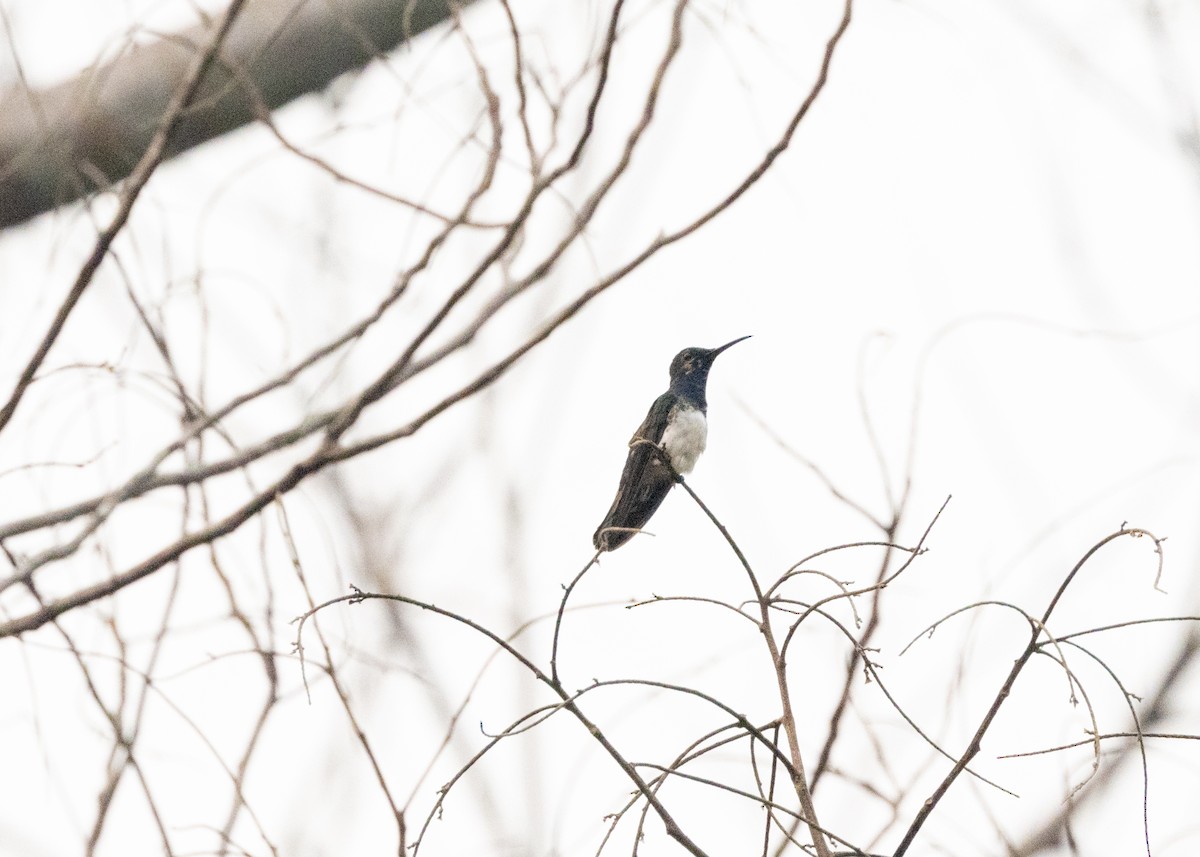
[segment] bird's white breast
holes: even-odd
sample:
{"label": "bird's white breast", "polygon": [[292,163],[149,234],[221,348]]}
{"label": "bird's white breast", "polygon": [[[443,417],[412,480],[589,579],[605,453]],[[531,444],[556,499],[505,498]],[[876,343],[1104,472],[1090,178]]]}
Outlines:
{"label": "bird's white breast", "polygon": [[693,469],[701,453],[705,450],[707,437],[707,424],[705,415],[698,409],[679,406],[669,420],[663,434],[661,443],[676,471],[681,474],[687,474]]}

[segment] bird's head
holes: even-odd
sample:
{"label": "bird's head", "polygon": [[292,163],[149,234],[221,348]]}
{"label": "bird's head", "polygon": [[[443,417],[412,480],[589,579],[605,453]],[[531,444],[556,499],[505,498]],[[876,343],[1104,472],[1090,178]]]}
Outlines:
{"label": "bird's head", "polygon": [[750,337],[744,336],[716,348],[708,349],[695,347],[685,348],[676,355],[670,366],[671,389],[677,392],[703,395],[708,373],[717,356],[735,344]]}

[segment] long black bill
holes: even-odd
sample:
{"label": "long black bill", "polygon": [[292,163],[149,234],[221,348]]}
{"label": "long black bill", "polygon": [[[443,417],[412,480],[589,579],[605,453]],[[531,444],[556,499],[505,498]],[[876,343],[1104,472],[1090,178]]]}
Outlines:
{"label": "long black bill", "polygon": [[732,346],[751,337],[750,334],[742,337],[738,338],[719,347],[710,351],[710,358],[714,358],[718,355]]}

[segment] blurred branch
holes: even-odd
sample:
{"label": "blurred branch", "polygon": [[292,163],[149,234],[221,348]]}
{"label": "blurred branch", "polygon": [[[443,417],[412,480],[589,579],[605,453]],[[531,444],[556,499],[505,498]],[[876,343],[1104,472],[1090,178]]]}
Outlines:
{"label": "blurred branch", "polygon": [[[164,113],[149,129],[149,140],[145,147],[137,149],[139,156],[133,165],[130,180],[121,191],[117,210],[106,228],[100,232],[72,287],[58,309],[47,332],[21,373],[8,399],[0,411],[0,432],[7,425],[78,301],[91,282],[97,270],[106,257],[114,239],[124,226],[141,191],[166,155],[168,141],[181,124],[185,109],[196,99],[207,71],[213,64],[213,60],[237,19],[246,0],[234,0],[213,29],[203,50],[191,57],[182,71],[179,86],[168,89],[169,97]],[[3,180],[4,173],[0,173],[0,198],[6,201],[0,209],[0,227],[4,213],[11,205]],[[6,127],[11,121],[7,118],[0,128]],[[3,151],[0,147],[0,162],[3,162]]]}
{"label": "blurred branch", "polygon": [[[199,47],[208,43],[218,24],[211,20],[145,45],[136,45],[104,65],[87,69],[69,81],[35,93],[18,84],[0,95],[0,187],[0,228],[14,225],[98,190],[103,190],[129,176],[169,111],[172,93],[186,80]],[[201,80],[195,103],[172,133],[165,157],[171,157],[255,120],[255,106],[228,67],[242,68],[260,99],[273,109],[325,87],[340,75],[358,68],[449,18],[451,4],[445,0],[254,0],[232,28],[222,50],[223,67],[211,67]],[[460,7],[474,0],[459,0]]]}
{"label": "blurred branch", "polygon": [[32,630],[71,609],[111,595],[192,549],[234,532],[276,499],[326,467],[411,436],[445,412],[489,386],[594,299],[665,248],[686,238],[726,211],[769,171],[791,140],[826,84],[834,51],[849,26],[852,4],[846,0],[839,23],[826,44],[819,73],[775,142],[733,188],[680,227],[648,241],[640,251],[576,295],[488,369],[399,427],[360,439],[346,437],[364,411],[419,374],[466,348],[501,308],[546,279],[570,246],[580,239],[599,206],[625,172],[655,113],[666,74],[680,52],[686,0],[676,0],[671,20],[670,33],[643,98],[641,112],[625,136],[619,160],[598,178],[561,238],[518,280],[505,285],[441,344],[424,349],[437,333],[446,335],[447,320],[466,298],[486,287],[486,278],[518,239],[538,200],[553,190],[553,184],[579,166],[594,129],[598,107],[606,89],[623,3],[618,0],[610,14],[587,112],[570,153],[563,163],[534,182],[502,234],[455,287],[444,292],[427,323],[398,350],[399,356],[339,406],[275,429],[264,440],[236,449],[225,460],[198,461],[170,474],[158,470],[173,454],[211,430],[220,431],[219,422],[239,408],[293,382],[300,373],[357,340],[406,294],[409,286],[457,227],[463,226],[474,204],[489,186],[501,143],[494,101],[484,69],[476,64],[480,88],[490,106],[494,135],[483,174],[456,217],[428,243],[420,259],[400,276],[394,288],[371,314],[275,378],[236,398],[212,413],[185,422],[183,434],[151,457],[147,465],[105,494],[23,520],[0,525],[0,539],[70,523],[77,524],[72,536],[17,562],[16,573],[0,581],[0,592],[16,584],[30,585],[39,569],[75,554],[125,502],[167,485],[198,485],[219,474],[241,469],[267,457],[279,454],[318,433],[324,435],[316,449],[293,455],[285,466],[275,469],[270,485],[253,493],[223,519],[198,528],[124,571],[73,590],[27,614],[0,623],[0,638]]}
{"label": "blurred branch", "polygon": [[[1029,833],[1019,844],[1010,849],[1011,857],[1032,857],[1056,847],[1067,832],[1068,826],[1084,805],[1095,801],[1112,782],[1121,761],[1128,757],[1132,749],[1141,747],[1142,740],[1131,742],[1120,751],[1118,758],[1097,776],[1088,781],[1086,787],[1069,801],[1058,807]],[[1186,673],[1200,651],[1200,626],[1193,624],[1180,646],[1140,718],[1139,729],[1141,738],[1194,738],[1189,735],[1165,734],[1148,731],[1167,717],[1169,703],[1179,691]],[[1098,735],[1080,743],[1089,744],[1112,737],[1137,737],[1139,733],[1119,733],[1115,735]],[[1071,746],[1067,745],[1034,752],[1040,753],[1053,752]]]}

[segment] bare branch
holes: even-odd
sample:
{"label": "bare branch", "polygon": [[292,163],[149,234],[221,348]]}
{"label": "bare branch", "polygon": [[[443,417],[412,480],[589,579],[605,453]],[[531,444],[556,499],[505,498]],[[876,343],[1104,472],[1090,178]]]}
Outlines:
{"label": "bare branch", "polygon": [[[60,306],[33,356],[22,371],[8,399],[0,411],[0,433],[9,422],[28,387],[61,331],[68,317],[89,285],[116,237],[126,223],[140,193],[166,155],[168,143],[180,124],[187,106],[196,98],[205,74],[237,18],[246,0],[233,0],[214,28],[203,49],[195,54],[187,64],[178,87],[173,90],[165,111],[120,193],[118,207],[106,228],[100,232],[89,256],[83,265],[72,287]],[[10,195],[0,183],[0,198],[5,198],[4,213],[10,210]],[[40,161],[44,154],[39,146],[35,159]],[[4,158],[0,147],[0,163],[7,162]]]}
{"label": "bare branch", "polygon": [[[22,85],[0,94],[0,107],[6,118],[0,129],[0,228],[12,225],[133,176],[137,155],[151,146],[151,130],[165,123],[173,109],[167,95],[189,81],[196,47],[208,43],[219,22],[199,25],[149,44],[136,46],[110,62],[43,92],[30,92]],[[239,24],[231,30],[223,53],[227,63],[246,69],[253,87],[272,110],[303,95],[323,89],[341,74],[358,69],[400,44],[446,21],[454,4],[445,0],[331,0],[303,3],[292,0],[255,0]],[[214,67],[197,81],[195,105],[183,118],[162,157],[169,158],[257,119],[254,106],[228,72]]]}
{"label": "bare branch", "polygon": [[953,783],[979,751],[982,739],[990,727],[1020,674],[1038,647],[1038,639],[1058,603],[1075,577],[1094,555],[1111,542],[1122,537],[1148,537],[1153,540],[1160,565],[1158,570],[1161,575],[1161,541],[1146,530],[1124,527],[1094,544],[1070,571],[1052,598],[1039,623],[1033,623],[1030,639],[1024,650],[1015,661],[1008,676],[1001,686],[970,742],[958,761],[928,799],[924,802],[894,853],[893,857],[903,857],[929,816]]}

